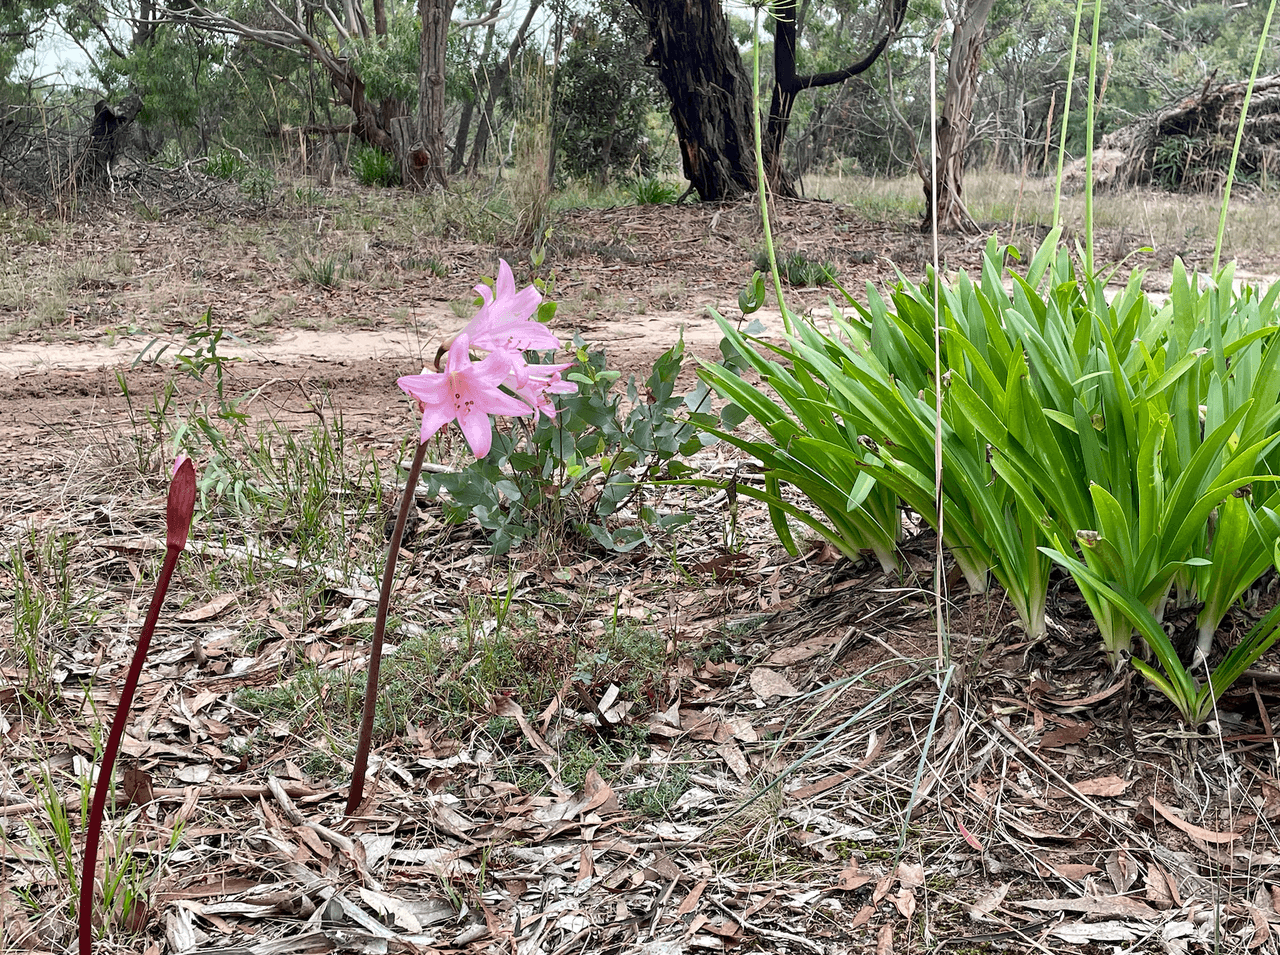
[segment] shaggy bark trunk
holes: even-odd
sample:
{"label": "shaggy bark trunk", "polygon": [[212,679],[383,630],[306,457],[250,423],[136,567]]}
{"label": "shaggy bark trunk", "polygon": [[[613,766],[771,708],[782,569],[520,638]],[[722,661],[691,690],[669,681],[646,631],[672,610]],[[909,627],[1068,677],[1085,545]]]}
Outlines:
{"label": "shaggy bark trunk", "polygon": [[[964,203],[963,184],[965,154],[968,143],[986,24],[995,0],[968,0],[955,23],[948,63],[947,82],[942,112],[938,117],[936,166],[938,203],[938,228],[940,232],[977,231],[978,227]],[[930,174],[922,175],[925,198],[925,217],[920,230],[927,232],[932,229],[932,191]]]}
{"label": "shaggy bark trunk", "polygon": [[422,156],[411,150],[407,171],[408,179],[422,187],[428,179],[444,187],[447,183],[446,144],[444,124],[447,40],[454,0],[419,0],[418,8],[421,19],[419,55],[419,71],[418,130]]}
{"label": "shaggy bark trunk", "polygon": [[681,150],[684,173],[703,201],[733,199],[754,191],[756,184],[752,121],[752,84],[729,30],[720,0],[629,0],[647,24],[652,44],[649,61],[657,67],[658,75],[672,102],[671,110]]}
{"label": "shaggy bark trunk", "polygon": [[[652,45],[649,57],[669,95],[686,175],[702,200],[732,199],[756,189],[751,79],[733,40],[719,0],[629,0],[646,22]],[[794,198],[795,188],[782,163],[785,136],[796,96],[805,89],[837,84],[869,68],[884,50],[904,17],[907,0],[886,0],[890,27],[865,58],[841,70],[805,76],[795,73],[799,10],[796,0],[780,0],[775,5],[775,71],[772,98],[762,148],[767,176],[775,194]]]}

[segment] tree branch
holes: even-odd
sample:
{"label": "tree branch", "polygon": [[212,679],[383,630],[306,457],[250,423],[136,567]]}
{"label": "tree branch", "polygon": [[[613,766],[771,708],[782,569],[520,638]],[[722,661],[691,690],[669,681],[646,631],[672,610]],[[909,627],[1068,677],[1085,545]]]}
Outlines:
{"label": "tree branch", "polygon": [[907,7],[907,0],[892,0],[891,14],[892,21],[888,30],[864,58],[840,70],[793,77],[794,92],[838,84],[869,69],[883,53],[902,25]]}
{"label": "tree branch", "polygon": [[466,29],[487,26],[504,18],[505,15],[501,12],[501,2],[484,15],[475,19],[459,21],[454,22],[453,26],[460,29]]}

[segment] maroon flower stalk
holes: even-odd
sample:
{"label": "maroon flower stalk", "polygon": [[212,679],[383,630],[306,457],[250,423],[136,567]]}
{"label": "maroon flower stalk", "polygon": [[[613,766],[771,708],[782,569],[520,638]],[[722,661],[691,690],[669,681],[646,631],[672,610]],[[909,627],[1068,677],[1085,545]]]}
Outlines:
{"label": "maroon flower stalk", "polygon": [[78,918],[79,955],[92,955],[92,916],[97,859],[106,799],[111,787],[111,779],[132,701],[166,593],[180,555],[186,546],[195,503],[196,488],[195,471],[191,460],[181,454],[176,463],[168,494],[166,513],[166,555],[111,724],[91,803],[84,857],[82,861]]}
{"label": "maroon flower stalk", "polygon": [[[517,291],[511,267],[502,260],[492,289],[483,283],[474,287],[484,303],[468,325],[436,353],[436,371],[398,378],[398,387],[417,400],[422,417],[417,449],[392,535],[382,580],[359,736],[345,814],[354,815],[364,798],[364,787],[378,693],[379,670],[396,562],[426,449],[426,442],[449,422],[456,421],[474,454],[481,458],[490,451],[492,438],[491,414],[555,417],[555,407],[548,395],[576,391],[576,385],[562,381],[559,374],[571,364],[531,366],[525,360],[524,351],[561,348],[561,341],[536,319],[543,297],[536,285]],[[472,348],[488,351],[488,356],[476,362],[469,356]],[[440,358],[448,355],[445,370],[439,367]]]}
{"label": "maroon flower stalk", "polygon": [[419,441],[390,540],[388,555],[385,562],[375,622],[375,629],[370,654],[360,732],[345,811],[346,816],[354,815],[362,801],[378,694],[379,672],[391,594],[398,557],[410,509],[413,505],[416,488],[427,447],[425,442]]}

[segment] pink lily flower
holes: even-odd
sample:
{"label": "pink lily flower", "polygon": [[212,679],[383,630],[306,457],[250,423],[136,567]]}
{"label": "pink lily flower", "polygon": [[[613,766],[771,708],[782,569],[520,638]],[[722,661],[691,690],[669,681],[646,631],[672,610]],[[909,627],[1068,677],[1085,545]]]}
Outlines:
{"label": "pink lily flower", "polygon": [[456,420],[473,453],[483,458],[491,448],[493,434],[489,414],[520,416],[532,414],[534,410],[529,405],[501,391],[499,387],[508,378],[510,371],[510,356],[496,352],[477,362],[471,361],[469,337],[464,333],[459,335],[448,349],[446,366],[443,372],[404,376],[396,381],[399,387],[418,401],[423,413],[419,443],[424,443],[449,422]]}
{"label": "pink lily flower", "polygon": [[524,365],[519,374],[513,388],[517,395],[530,404],[536,414],[554,420],[556,409],[550,395],[575,393],[578,389],[577,383],[563,381],[560,372],[571,367],[573,362],[555,365]]}
{"label": "pink lily flower", "polygon": [[534,318],[543,296],[533,284],[517,292],[512,270],[505,260],[500,260],[498,275],[493,289],[482,283],[474,288],[485,302],[461,333],[467,335],[473,348],[490,351],[522,352],[528,350],[560,349],[562,343],[548,328]]}
{"label": "pink lily flower", "polygon": [[[362,804],[371,741],[380,662],[396,562],[425,453],[427,441],[450,421],[456,420],[476,457],[484,457],[492,448],[491,414],[544,416],[552,420],[557,412],[550,395],[576,392],[578,386],[560,377],[571,364],[529,365],[522,354],[529,350],[560,349],[561,341],[535,317],[543,296],[534,285],[517,292],[511,266],[502,260],[494,287],[475,286],[484,304],[460,334],[441,346],[435,357],[435,368],[447,353],[445,370],[400,377],[398,386],[417,401],[422,415],[419,446],[415,455],[392,535],[384,571],[367,674],[367,689],[346,808],[347,816],[353,815]],[[483,360],[473,361],[469,355],[472,348],[490,352]],[[503,391],[503,386],[520,395],[519,399]]]}

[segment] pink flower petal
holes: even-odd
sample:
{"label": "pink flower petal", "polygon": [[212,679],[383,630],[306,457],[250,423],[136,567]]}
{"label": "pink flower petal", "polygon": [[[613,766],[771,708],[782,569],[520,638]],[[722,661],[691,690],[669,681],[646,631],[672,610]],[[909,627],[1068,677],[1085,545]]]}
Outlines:
{"label": "pink flower petal", "polygon": [[499,387],[509,375],[509,359],[501,354],[492,354],[477,363],[469,355],[470,342],[466,334],[460,334],[449,347],[445,371],[399,378],[397,385],[419,401],[423,414],[419,441],[425,442],[449,422],[456,420],[473,452],[480,458],[489,452],[492,438],[490,414],[521,416],[532,414],[534,410],[529,405],[501,391]]}
{"label": "pink flower petal", "polygon": [[474,286],[485,303],[463,330],[475,348],[490,351],[505,349],[517,351],[559,349],[562,343],[552,332],[534,318],[542,299],[541,293],[533,284],[516,292],[513,273],[505,260],[500,260],[498,276],[492,289],[483,284]]}

